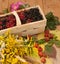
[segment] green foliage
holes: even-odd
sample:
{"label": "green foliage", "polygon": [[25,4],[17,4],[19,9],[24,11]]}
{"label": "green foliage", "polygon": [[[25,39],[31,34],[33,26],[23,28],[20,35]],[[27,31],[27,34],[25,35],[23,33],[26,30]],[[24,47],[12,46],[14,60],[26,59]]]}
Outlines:
{"label": "green foliage", "polygon": [[47,22],[46,29],[48,26],[49,29],[54,30],[56,29],[56,26],[60,24],[59,19],[58,17],[54,16],[52,12],[49,12],[46,16]]}
{"label": "green foliage", "polygon": [[41,39],[37,41],[39,42],[37,43],[42,44],[43,44],[47,42],[43,39]]}
{"label": "green foliage", "polygon": [[24,5],[20,5],[19,8],[20,9],[24,9],[25,8]]}
{"label": "green foliage", "polygon": [[45,52],[49,54],[53,51],[53,47],[48,45],[49,44],[45,45]]}
{"label": "green foliage", "polygon": [[50,46],[54,46],[52,45],[54,44],[56,40],[54,39],[50,39],[50,41],[48,41],[48,45]]}
{"label": "green foliage", "polygon": [[56,40],[58,41],[55,41],[55,45],[58,47],[60,47],[60,40]]}
{"label": "green foliage", "polygon": [[4,9],[3,12],[4,13],[9,13],[8,9]]}

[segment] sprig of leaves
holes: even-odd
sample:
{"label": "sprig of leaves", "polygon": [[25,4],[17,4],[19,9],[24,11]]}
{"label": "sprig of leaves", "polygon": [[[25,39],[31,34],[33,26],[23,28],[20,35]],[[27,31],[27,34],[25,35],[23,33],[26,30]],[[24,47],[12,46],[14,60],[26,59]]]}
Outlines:
{"label": "sprig of leaves", "polygon": [[9,13],[9,10],[8,9],[4,9],[3,11],[4,15],[5,13]]}
{"label": "sprig of leaves", "polygon": [[45,39],[41,39],[37,41],[39,44],[43,44],[46,43]]}
{"label": "sprig of leaves", "polygon": [[55,43],[56,46],[59,47],[60,47],[60,40],[56,40]]}
{"label": "sprig of leaves", "polygon": [[52,12],[50,12],[46,14],[47,23],[46,24],[46,29],[47,27],[51,30],[55,30],[57,25],[60,25],[59,18],[55,16],[54,16]]}
{"label": "sprig of leaves", "polygon": [[46,45],[45,46],[45,52],[49,54],[50,53],[52,52],[52,46],[49,46],[48,44]]}
{"label": "sprig of leaves", "polygon": [[48,43],[45,47],[45,53],[49,56],[53,58],[56,58],[56,50],[53,46],[49,46]]}

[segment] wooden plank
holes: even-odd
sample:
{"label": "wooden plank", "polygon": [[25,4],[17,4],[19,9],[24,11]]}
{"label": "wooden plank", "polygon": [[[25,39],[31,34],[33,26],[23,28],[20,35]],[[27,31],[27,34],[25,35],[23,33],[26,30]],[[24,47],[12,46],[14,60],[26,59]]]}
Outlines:
{"label": "wooden plank", "polygon": [[44,10],[45,14],[51,11],[57,16],[60,18],[60,13],[59,15],[60,11],[60,0],[44,0]]}
{"label": "wooden plank", "polygon": [[1,7],[3,11],[5,9],[8,8],[8,0],[1,0]]}
{"label": "wooden plank", "polygon": [[2,12],[2,4],[1,6],[2,0],[0,0],[0,12]]}
{"label": "wooden plank", "polygon": [[24,0],[29,4],[31,5],[29,6],[33,6],[40,5],[42,9],[42,0]]}
{"label": "wooden plank", "polygon": [[25,2],[25,0],[9,0],[9,5],[13,3],[21,1],[21,2]]}
{"label": "wooden plank", "polygon": [[44,5],[43,7],[44,3],[43,5],[43,0],[36,0],[37,5],[41,5],[40,6],[43,10],[44,12]]}
{"label": "wooden plank", "polygon": [[31,6],[35,6],[35,0],[25,0],[25,2]]}

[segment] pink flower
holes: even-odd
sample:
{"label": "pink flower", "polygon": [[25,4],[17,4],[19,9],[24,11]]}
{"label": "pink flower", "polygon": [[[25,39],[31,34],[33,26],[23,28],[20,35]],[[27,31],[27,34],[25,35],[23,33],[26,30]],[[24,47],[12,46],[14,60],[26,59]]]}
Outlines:
{"label": "pink flower", "polygon": [[15,3],[12,3],[10,7],[10,9],[11,11],[18,10],[20,5],[23,5],[25,3],[19,2]]}

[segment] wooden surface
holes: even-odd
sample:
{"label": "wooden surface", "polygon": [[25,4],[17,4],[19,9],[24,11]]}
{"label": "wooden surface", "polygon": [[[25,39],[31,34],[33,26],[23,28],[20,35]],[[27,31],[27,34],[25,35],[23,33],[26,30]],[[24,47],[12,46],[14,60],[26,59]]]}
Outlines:
{"label": "wooden surface", "polygon": [[40,5],[43,10],[45,14],[50,11],[54,12],[54,14],[60,18],[60,0],[0,0],[0,12],[2,12],[2,10],[6,9],[4,8],[9,8],[11,3],[19,1],[25,2],[31,5],[32,6],[36,5]]}

